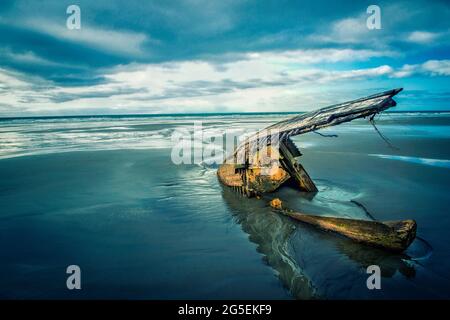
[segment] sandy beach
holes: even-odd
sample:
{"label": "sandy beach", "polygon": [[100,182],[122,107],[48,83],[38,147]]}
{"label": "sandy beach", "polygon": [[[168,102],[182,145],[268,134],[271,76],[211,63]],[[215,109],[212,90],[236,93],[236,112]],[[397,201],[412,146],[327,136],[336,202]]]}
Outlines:
{"label": "sandy beach", "polygon": [[[5,299],[42,298],[213,299],[223,298],[244,299],[371,299],[450,298],[450,226],[448,188],[450,177],[450,114],[416,114],[385,114],[378,121],[378,127],[390,140],[395,149],[388,146],[366,121],[361,120],[322,131],[339,137],[325,137],[312,133],[293,139],[303,154],[300,160],[320,189],[314,197],[287,187],[262,199],[246,199],[222,187],[217,181],[215,165],[175,165],[171,160],[171,134],[176,127],[190,128],[193,121],[202,120],[205,130],[220,131],[231,127],[260,128],[287,115],[247,115],[179,117],[117,117],[2,120],[0,148],[0,260],[0,297]],[[274,196],[282,197],[290,207],[309,213],[365,219],[367,214],[350,200],[363,204],[378,220],[416,219],[419,239],[403,254],[392,254],[356,243],[336,235],[325,233],[273,213],[266,203]],[[84,290],[74,293],[65,288],[65,267],[77,263],[82,269]],[[373,264],[381,265],[383,290],[368,291],[366,287],[366,267]]]}

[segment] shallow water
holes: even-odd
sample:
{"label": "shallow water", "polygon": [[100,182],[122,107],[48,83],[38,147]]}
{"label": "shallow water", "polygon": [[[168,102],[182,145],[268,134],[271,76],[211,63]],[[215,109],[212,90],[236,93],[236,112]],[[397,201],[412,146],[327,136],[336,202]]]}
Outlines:
{"label": "shallow water", "polygon": [[[389,147],[363,119],[321,131],[338,137],[325,137],[312,133],[293,139],[304,154],[301,158],[302,163],[318,186],[319,192],[314,196],[287,187],[260,200],[244,198],[219,185],[215,172],[217,166],[204,164],[176,165],[171,162],[172,133],[179,128],[191,130],[194,121],[202,121],[205,132],[220,134],[226,129],[257,129],[282,119],[285,115],[253,115],[170,117],[118,117],[2,120],[0,127],[0,298],[151,298],[160,299],[271,298],[276,299],[345,298],[450,298],[450,228],[448,187],[450,180],[450,116],[446,114],[386,114],[376,123],[383,134],[389,138],[394,148]],[[411,218],[417,220],[419,237],[403,255],[392,254],[358,244],[341,237],[322,232],[273,213],[266,204],[274,196],[281,197],[292,208],[316,214],[368,219],[367,213],[352,200],[362,204],[378,220],[391,220]],[[80,265],[82,272],[82,291],[67,291],[65,268],[72,264]],[[366,266],[378,264],[382,272],[382,290],[368,290],[366,286]]]}

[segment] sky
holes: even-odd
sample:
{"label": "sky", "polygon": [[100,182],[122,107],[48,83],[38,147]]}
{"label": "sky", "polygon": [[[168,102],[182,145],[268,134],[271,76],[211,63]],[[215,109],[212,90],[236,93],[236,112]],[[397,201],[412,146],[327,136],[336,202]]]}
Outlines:
{"label": "sky", "polygon": [[[398,87],[405,88],[397,97],[397,111],[450,110],[450,5],[448,1],[324,1],[207,0],[121,1],[104,0],[86,1],[18,1],[2,0],[0,4],[0,117],[67,115],[200,113],[306,111]],[[80,7],[81,29],[69,29],[65,23],[70,16],[66,11],[71,4]],[[380,8],[381,29],[369,29],[367,7],[374,4]]]}

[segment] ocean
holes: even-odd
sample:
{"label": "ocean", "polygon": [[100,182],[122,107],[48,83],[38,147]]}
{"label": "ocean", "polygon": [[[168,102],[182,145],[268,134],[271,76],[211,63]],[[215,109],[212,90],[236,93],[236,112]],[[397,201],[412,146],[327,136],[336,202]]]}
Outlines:
{"label": "ocean", "polygon": [[[294,141],[303,154],[299,159],[320,190],[315,196],[287,187],[259,199],[243,197],[220,185],[216,177],[217,164],[206,161],[188,164],[174,164],[173,159],[173,134],[178,130],[192,134],[193,124],[201,121],[204,132],[217,136],[227,131],[257,130],[290,116],[285,114],[233,114],[199,115],[58,117],[1,119],[0,127],[0,298],[9,299],[269,299],[450,299],[450,113],[383,113],[376,121],[377,127],[389,143],[382,139],[367,121],[362,119],[338,126],[294,137]],[[356,243],[340,236],[320,231],[273,212],[266,203],[274,197],[280,197],[292,208],[302,212],[341,217],[367,219],[367,213],[359,204],[378,220],[415,219],[418,225],[418,237],[404,254],[395,254]],[[81,270],[82,290],[68,290],[66,267],[77,264]],[[366,268],[377,264],[381,270],[381,290],[368,290]],[[201,141],[202,148],[216,148],[217,140]]]}

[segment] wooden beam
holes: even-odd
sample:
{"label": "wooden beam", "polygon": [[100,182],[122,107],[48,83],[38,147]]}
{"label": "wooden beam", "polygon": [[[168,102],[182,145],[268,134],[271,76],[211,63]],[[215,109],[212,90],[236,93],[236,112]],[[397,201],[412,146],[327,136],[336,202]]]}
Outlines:
{"label": "wooden beam", "polygon": [[308,224],[317,227],[322,230],[329,231],[340,234],[355,241],[395,252],[403,252],[412,242],[416,236],[417,223],[413,220],[390,221],[384,222],[361,220],[311,215],[293,211],[284,207],[280,199],[276,198],[270,202],[270,206],[277,211],[294,219]]}
{"label": "wooden beam", "polygon": [[284,168],[288,171],[292,178],[297,181],[301,189],[307,192],[317,192],[318,190],[316,186],[302,165],[298,163],[283,141],[280,141],[279,145],[280,149],[280,153],[283,158],[279,160],[283,165]]}

